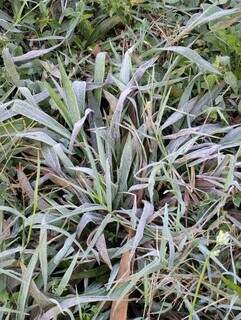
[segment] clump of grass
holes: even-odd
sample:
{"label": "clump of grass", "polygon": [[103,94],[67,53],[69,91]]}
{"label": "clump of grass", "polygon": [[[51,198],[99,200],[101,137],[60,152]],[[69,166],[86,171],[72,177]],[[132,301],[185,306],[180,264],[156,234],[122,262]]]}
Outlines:
{"label": "clump of grass", "polygon": [[[1,10],[5,38],[2,60],[0,131],[1,135],[0,208],[0,318],[5,319],[54,319],[59,318],[86,319],[239,319],[240,315],[240,190],[240,76],[235,64],[239,61],[238,51],[232,48],[228,51],[231,41],[213,51],[211,38],[216,41],[221,30],[232,30],[240,25],[240,8],[234,3],[220,5],[166,1],[160,5],[161,13],[150,9],[150,1],[131,2],[128,11],[132,18],[128,27],[118,22],[124,2],[101,2],[112,17],[100,16],[96,13],[98,6],[90,1],[20,2],[13,1],[11,10],[2,5]],[[36,19],[39,14],[49,19],[40,29]],[[24,41],[30,30],[35,39]],[[81,24],[89,33],[84,35],[78,28]],[[93,29],[97,24],[102,31],[101,35]],[[53,22],[58,26],[55,32]],[[58,5],[58,13],[53,10]]]}

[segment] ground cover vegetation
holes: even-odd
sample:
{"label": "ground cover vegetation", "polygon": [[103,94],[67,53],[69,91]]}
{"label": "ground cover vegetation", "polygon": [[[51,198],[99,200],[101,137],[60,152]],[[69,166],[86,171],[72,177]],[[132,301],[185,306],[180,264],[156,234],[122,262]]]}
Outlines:
{"label": "ground cover vegetation", "polygon": [[216,320],[241,319],[241,99],[241,5],[239,0],[202,1],[198,0],[8,0],[0,0],[0,148],[0,319],[59,319],[102,320],[109,319]]}

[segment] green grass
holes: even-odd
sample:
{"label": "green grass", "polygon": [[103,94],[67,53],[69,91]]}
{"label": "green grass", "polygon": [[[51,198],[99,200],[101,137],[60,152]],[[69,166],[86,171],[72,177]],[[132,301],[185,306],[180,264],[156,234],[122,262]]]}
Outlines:
{"label": "green grass", "polygon": [[241,6],[239,1],[201,1],[197,0],[135,1],[66,1],[23,1],[0,1],[0,49],[1,53],[0,106],[0,319],[63,319],[98,320],[133,319],[239,320],[241,311],[241,260],[240,256],[241,204],[241,177],[240,173],[241,143],[241,94],[240,52]]}

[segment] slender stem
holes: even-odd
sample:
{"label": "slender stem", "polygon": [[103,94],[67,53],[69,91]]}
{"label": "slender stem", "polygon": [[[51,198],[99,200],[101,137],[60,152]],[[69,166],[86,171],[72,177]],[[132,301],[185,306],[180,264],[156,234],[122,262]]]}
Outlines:
{"label": "slender stem", "polygon": [[195,306],[197,299],[201,284],[204,278],[205,273],[209,262],[210,257],[210,253],[206,258],[204,263],[200,277],[198,282],[197,285],[194,298],[193,300],[191,309],[188,320],[192,320],[193,318],[193,314],[195,310]]}

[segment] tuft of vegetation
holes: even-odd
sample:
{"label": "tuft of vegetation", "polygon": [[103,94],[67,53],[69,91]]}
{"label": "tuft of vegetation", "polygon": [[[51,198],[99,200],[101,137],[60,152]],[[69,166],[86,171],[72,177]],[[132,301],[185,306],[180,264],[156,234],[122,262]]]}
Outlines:
{"label": "tuft of vegetation", "polygon": [[22,319],[138,320],[155,319],[218,320],[241,319],[241,161],[241,72],[241,1],[229,0],[205,1],[191,0],[97,0],[12,0],[0,2],[0,101],[0,290],[0,319]]}

